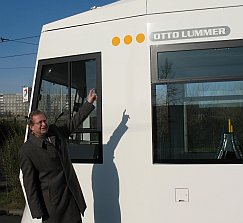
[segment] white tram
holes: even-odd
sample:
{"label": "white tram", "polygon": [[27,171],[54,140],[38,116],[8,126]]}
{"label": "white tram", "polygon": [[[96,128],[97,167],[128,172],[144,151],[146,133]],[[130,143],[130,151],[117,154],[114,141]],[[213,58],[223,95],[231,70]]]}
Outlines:
{"label": "white tram", "polygon": [[[243,32],[241,24],[243,20],[243,0],[201,0],[197,1],[187,0],[182,1],[176,0],[165,1],[161,0],[121,0],[109,5],[95,9],[45,25],[42,30],[36,64],[30,110],[39,109],[45,111],[51,121],[58,124],[70,119],[85,99],[89,89],[95,88],[98,95],[96,108],[81,127],[69,137],[70,154],[88,206],[83,223],[216,223],[243,223],[243,171],[241,149],[243,142]],[[26,207],[21,223],[38,222],[31,218]]]}

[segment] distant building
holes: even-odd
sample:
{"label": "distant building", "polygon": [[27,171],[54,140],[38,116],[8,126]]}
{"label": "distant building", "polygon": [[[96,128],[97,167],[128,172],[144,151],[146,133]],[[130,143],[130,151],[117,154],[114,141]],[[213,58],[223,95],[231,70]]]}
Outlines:
{"label": "distant building", "polygon": [[29,102],[23,102],[23,96],[21,93],[17,93],[15,94],[0,94],[0,115],[17,116],[28,116]]}

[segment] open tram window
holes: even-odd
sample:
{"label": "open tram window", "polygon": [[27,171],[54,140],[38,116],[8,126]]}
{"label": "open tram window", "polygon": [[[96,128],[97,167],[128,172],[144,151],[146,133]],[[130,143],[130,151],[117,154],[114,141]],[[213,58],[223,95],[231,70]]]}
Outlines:
{"label": "open tram window", "polygon": [[34,95],[33,99],[32,110],[38,109],[45,112],[48,118],[50,124],[54,123],[59,126],[60,126],[68,122],[79,109],[86,100],[86,98],[90,89],[95,88],[99,97],[95,103],[95,108],[88,117],[75,132],[70,135],[68,141],[70,155],[73,162],[96,163],[102,163],[102,154],[101,109],[101,78],[100,53],[96,53],[94,54],[90,54],[66,57],[43,60],[39,61],[38,66]]}
{"label": "open tram window", "polygon": [[152,82],[151,86],[152,98],[152,107],[153,163],[243,163],[243,151],[242,153],[243,143],[243,57],[243,41],[225,41],[223,42],[217,42],[163,46],[152,47]]}

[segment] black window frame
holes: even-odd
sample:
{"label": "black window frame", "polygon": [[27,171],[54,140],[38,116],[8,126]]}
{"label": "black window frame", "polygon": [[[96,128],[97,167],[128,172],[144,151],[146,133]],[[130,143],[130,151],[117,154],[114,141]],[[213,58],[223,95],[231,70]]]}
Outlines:
{"label": "black window frame", "polygon": [[[90,133],[94,132],[98,134],[98,142],[99,140],[98,149],[98,159],[94,159],[90,158],[89,159],[81,158],[71,158],[72,163],[94,163],[103,164],[103,139],[102,134],[103,136],[102,127],[102,76],[101,71],[102,73],[101,62],[101,52],[95,52],[97,53],[92,53],[75,55],[60,57],[53,58],[43,59],[38,60],[38,63],[36,73],[34,88],[34,92],[31,107],[31,111],[38,109],[38,103],[40,94],[42,77],[42,67],[48,65],[67,62],[68,64],[68,87],[69,101],[71,101],[71,79],[70,81],[71,73],[71,68],[70,64],[75,61],[79,61],[96,60],[96,91],[98,96],[96,104],[97,114],[97,127],[96,131],[89,129],[83,129],[82,132],[85,133]],[[71,103],[69,103],[69,118],[71,118]],[[84,146],[89,146],[88,144]]]}
{"label": "black window frame", "polygon": [[153,107],[153,93],[156,85],[162,84],[185,83],[207,82],[220,81],[232,81],[243,80],[243,72],[242,76],[236,75],[238,76],[231,76],[227,77],[225,76],[219,77],[195,78],[188,77],[190,78],[178,78],[174,80],[170,79],[166,80],[158,79],[158,54],[165,52],[171,52],[193,50],[213,49],[218,48],[226,48],[243,47],[243,39],[236,39],[234,40],[213,41],[207,42],[184,43],[174,44],[158,45],[154,45],[150,46],[151,66],[151,107],[152,115],[151,119],[152,123],[152,160],[153,164],[243,164],[243,159],[235,159],[229,160],[225,159],[158,159],[156,156],[156,149],[155,145],[156,139],[156,133],[157,129],[154,125],[156,115],[155,114],[156,112]]}

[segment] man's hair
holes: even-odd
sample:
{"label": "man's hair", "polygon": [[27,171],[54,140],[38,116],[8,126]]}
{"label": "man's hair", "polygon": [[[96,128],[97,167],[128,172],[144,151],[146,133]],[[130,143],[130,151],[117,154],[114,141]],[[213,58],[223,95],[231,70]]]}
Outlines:
{"label": "man's hair", "polygon": [[27,125],[28,124],[30,126],[34,124],[33,120],[33,116],[39,115],[42,114],[46,117],[45,113],[39,110],[35,110],[33,111],[29,114]]}

